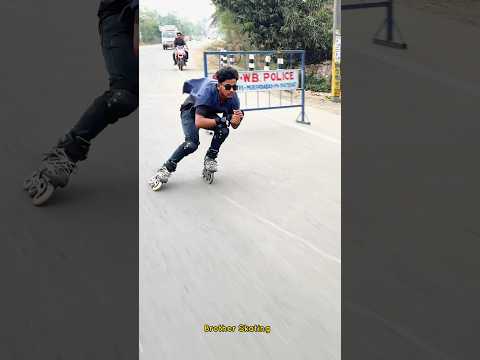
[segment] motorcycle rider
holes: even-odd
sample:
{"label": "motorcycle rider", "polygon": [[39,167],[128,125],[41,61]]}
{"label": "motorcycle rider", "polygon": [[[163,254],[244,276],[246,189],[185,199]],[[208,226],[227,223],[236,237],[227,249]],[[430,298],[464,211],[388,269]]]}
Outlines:
{"label": "motorcycle rider", "polygon": [[[230,118],[230,124],[234,130],[239,127],[244,115],[240,108],[240,102],[236,93],[239,74],[233,67],[226,66],[219,69],[215,75],[216,80],[207,78],[195,79],[184,82],[183,92],[190,94],[180,107],[182,128],[185,135],[185,141],[179,146],[165,163],[148,182],[154,191],[159,190],[162,183],[166,183],[171,173],[175,171],[178,163],[185,157],[197,150],[199,143],[199,128],[213,130],[214,134],[211,145],[206,154],[204,161],[205,168],[212,172],[217,171],[217,157],[221,146],[229,134],[228,124],[224,121],[225,117]],[[218,117],[217,113],[223,113],[223,118]]]}
{"label": "motorcycle rider", "polygon": [[42,192],[46,185],[45,181],[56,187],[62,187],[67,185],[69,177],[76,168],[78,162],[86,159],[92,140],[96,137],[108,126],[129,115],[138,108],[138,22],[138,16],[139,0],[101,0],[98,10],[99,30],[102,51],[107,71],[109,75],[109,89],[95,99],[76,123],[44,157],[40,169],[24,182],[24,188],[32,198],[35,205],[41,205],[51,194],[42,196]]}
{"label": "motorcycle rider", "polygon": [[175,67],[177,65],[176,54],[176,47],[179,46],[184,46],[185,48],[185,62],[189,61],[188,60],[188,50],[186,42],[185,42],[183,34],[181,32],[177,32],[176,36],[174,40],[174,46],[173,59]]}

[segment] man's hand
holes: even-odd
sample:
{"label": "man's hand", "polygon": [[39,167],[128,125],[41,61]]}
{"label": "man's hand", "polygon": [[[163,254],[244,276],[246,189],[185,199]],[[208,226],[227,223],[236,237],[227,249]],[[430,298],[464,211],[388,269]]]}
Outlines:
{"label": "man's hand", "polygon": [[237,129],[243,119],[243,112],[240,110],[234,110],[234,113],[230,122],[233,128],[236,129]]}

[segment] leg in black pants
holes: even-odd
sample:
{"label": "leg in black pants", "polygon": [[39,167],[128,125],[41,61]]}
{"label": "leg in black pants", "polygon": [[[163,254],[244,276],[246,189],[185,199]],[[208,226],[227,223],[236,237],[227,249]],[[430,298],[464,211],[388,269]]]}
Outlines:
{"label": "leg in black pants", "polygon": [[216,159],[218,155],[221,146],[228,136],[229,134],[229,128],[225,126],[221,125],[214,127],[214,134],[210,147],[205,155],[211,159]]}
{"label": "leg in black pants", "polygon": [[109,125],[130,114],[138,108],[138,59],[133,50],[133,39],[134,19],[132,14],[121,19],[119,15],[113,15],[104,19],[100,24],[101,45],[106,67],[109,74],[110,89],[94,100],[94,101],[71,130],[66,135],[59,145],[63,147],[72,161],[86,160],[90,142]]}
{"label": "leg in black pants", "polygon": [[174,152],[165,165],[169,172],[175,172],[177,165],[183,158],[196,151],[200,143],[199,140],[199,130],[195,124],[195,112],[193,108],[192,109],[183,111],[181,112],[181,116],[182,128],[185,136],[185,140]]}

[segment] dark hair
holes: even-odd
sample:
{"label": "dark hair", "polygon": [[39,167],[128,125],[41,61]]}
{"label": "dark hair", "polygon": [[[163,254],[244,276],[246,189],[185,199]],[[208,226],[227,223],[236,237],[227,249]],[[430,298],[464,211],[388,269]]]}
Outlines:
{"label": "dark hair", "polygon": [[237,80],[239,79],[239,75],[237,70],[230,66],[227,66],[220,68],[215,74],[214,78],[217,79],[218,83],[222,83],[227,80],[235,79]]}

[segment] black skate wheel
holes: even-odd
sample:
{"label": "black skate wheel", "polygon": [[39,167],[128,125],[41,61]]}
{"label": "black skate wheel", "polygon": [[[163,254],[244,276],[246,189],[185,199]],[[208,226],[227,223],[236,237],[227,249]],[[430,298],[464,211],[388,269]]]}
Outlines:
{"label": "black skate wheel", "polygon": [[202,176],[206,183],[211,184],[213,183],[214,179],[214,173],[211,172],[205,169],[204,169],[202,173]]}
{"label": "black skate wheel", "polygon": [[209,173],[208,183],[211,184],[214,182],[214,173]]}
{"label": "black skate wheel", "polygon": [[33,180],[25,180],[24,186],[24,190],[27,192],[30,197],[34,197],[35,195],[38,191],[38,189],[36,185]]}
{"label": "black skate wheel", "polygon": [[36,193],[33,197],[32,201],[33,205],[38,206],[39,206],[45,203],[52,195],[55,189],[55,188],[52,184],[48,183],[45,179],[41,179],[38,184],[37,186],[38,188]]}
{"label": "black skate wheel", "polygon": [[33,182],[31,178],[28,178],[24,180],[23,184],[23,188],[25,191],[29,191],[30,187],[32,186]]}
{"label": "black skate wheel", "polygon": [[28,192],[29,196],[33,198],[36,194],[37,194],[38,190],[36,186],[32,186],[26,190]]}
{"label": "black skate wheel", "polygon": [[35,180],[34,180],[37,175],[37,172],[34,172],[31,176],[25,179],[23,183],[23,187],[25,191],[30,192],[32,187],[36,186],[35,185]]}
{"label": "black skate wheel", "polygon": [[38,191],[38,182],[36,178],[37,173],[35,173],[30,177],[25,179],[23,183],[23,187],[25,191],[29,194],[30,197],[34,197],[35,195]]}

